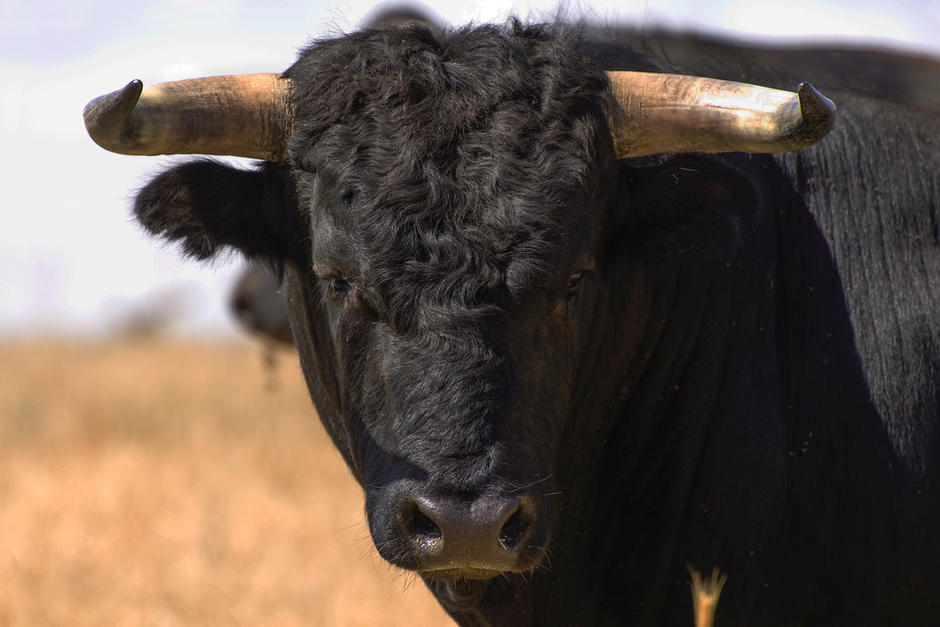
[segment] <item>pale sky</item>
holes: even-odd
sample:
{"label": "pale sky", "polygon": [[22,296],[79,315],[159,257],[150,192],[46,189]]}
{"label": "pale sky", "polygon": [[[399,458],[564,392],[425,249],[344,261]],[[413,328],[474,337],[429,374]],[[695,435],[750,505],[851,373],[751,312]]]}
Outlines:
{"label": "pale sky", "polygon": [[[158,0],[150,2],[59,0],[0,0],[0,180],[4,190],[0,219],[0,339],[49,332],[104,336],[131,311],[146,311],[176,303],[179,318],[172,328],[176,333],[224,335],[232,333],[224,303],[241,261],[236,256],[207,268],[179,261],[175,250],[146,239],[128,216],[131,196],[154,173],[180,157],[133,157],[110,154],[94,145],[85,133],[80,114],[85,102],[140,77],[146,84],[203,75],[283,71],[308,39],[352,29],[377,7],[373,1],[282,1]],[[677,27],[790,40],[857,41],[895,46],[940,56],[940,0],[912,0],[888,3],[881,0],[722,0],[705,4],[702,0],[568,2],[568,14],[602,20]],[[539,0],[451,0],[424,4],[448,23],[503,21],[510,14],[536,19],[552,16],[558,3]]]}

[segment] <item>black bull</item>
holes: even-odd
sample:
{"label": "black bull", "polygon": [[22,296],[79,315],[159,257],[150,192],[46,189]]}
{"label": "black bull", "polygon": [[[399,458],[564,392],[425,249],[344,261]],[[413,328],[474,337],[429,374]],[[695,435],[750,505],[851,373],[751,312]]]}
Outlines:
{"label": "black bull", "polygon": [[[910,93],[882,95],[821,62],[817,80],[840,105],[838,124],[817,147],[789,154],[660,155],[615,160],[603,115],[601,68],[672,71],[791,86],[799,80],[782,50],[755,54],[666,35],[592,41],[590,32],[510,27],[434,34],[423,28],[382,30],[313,45],[291,70],[298,121],[289,142],[290,160],[245,172],[206,160],[180,165],[155,178],[138,196],[135,209],[143,225],[205,259],[227,244],[284,271],[293,335],[318,414],[364,490],[369,523],[378,551],[393,564],[417,571],[458,623],[472,625],[689,624],[686,566],[719,567],[730,576],[718,610],[721,625],[940,625],[940,290],[940,129],[934,91],[912,83]],[[449,65],[445,78],[409,79],[403,68],[425,53]],[[917,76],[940,76],[935,63],[911,59]],[[795,52],[797,73],[814,65]],[[906,61],[883,54],[880,61],[903,67]]]}

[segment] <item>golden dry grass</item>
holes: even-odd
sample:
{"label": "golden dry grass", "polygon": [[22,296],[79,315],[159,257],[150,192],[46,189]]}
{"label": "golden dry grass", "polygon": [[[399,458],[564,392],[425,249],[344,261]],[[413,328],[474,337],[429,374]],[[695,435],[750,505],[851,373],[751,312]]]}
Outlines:
{"label": "golden dry grass", "polygon": [[364,522],[361,494],[313,413],[294,355],[280,355],[276,390],[269,389],[258,348],[149,341],[91,345],[52,342],[0,345],[0,626],[70,625],[292,625],[435,626],[452,624],[418,580],[391,569],[375,553]]}

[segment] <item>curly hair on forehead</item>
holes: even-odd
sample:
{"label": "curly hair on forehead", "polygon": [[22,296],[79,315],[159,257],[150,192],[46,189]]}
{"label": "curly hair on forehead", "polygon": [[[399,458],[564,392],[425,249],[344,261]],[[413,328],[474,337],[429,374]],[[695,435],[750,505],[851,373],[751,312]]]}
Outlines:
{"label": "curly hair on forehead", "polygon": [[[377,260],[369,278],[387,284],[407,281],[439,284],[434,300],[471,304],[492,299],[503,287],[525,289],[544,281],[549,264],[543,259],[567,244],[579,219],[566,210],[588,194],[589,178],[597,175],[598,143],[609,137],[601,105],[608,85],[605,73],[579,54],[580,29],[561,25],[523,26],[514,21],[503,27],[488,25],[435,33],[419,25],[365,30],[338,39],[315,42],[286,73],[295,82],[297,121],[290,149],[293,164],[319,176],[326,191],[314,211],[353,213],[369,260]],[[514,267],[513,277],[506,278],[510,259]],[[400,290],[414,299],[415,289]]]}

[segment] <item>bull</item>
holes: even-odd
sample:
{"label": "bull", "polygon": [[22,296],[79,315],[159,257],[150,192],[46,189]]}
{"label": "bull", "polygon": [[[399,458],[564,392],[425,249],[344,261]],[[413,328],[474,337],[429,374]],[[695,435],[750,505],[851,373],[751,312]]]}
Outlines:
{"label": "bull", "polygon": [[718,611],[722,625],[940,625],[940,501],[937,482],[940,459],[940,150],[940,122],[933,111],[859,93],[845,76],[826,85],[839,108],[805,83],[794,93],[702,76],[797,84],[785,62],[716,54],[656,54],[660,42],[560,25],[513,23],[434,31],[420,25],[367,29],[310,45],[284,74],[197,79],[143,88],[139,82],[90,102],[84,114],[90,135],[104,148],[126,154],[234,154],[262,160],[251,170],[202,159],[178,165],[158,175],[136,195],[134,214],[148,230],[201,261],[230,246],[283,272],[293,338],[317,413],[365,493],[366,514],[376,549],[389,563],[416,572],[460,625],[685,625],[689,618],[686,566],[719,567],[728,577]]}

